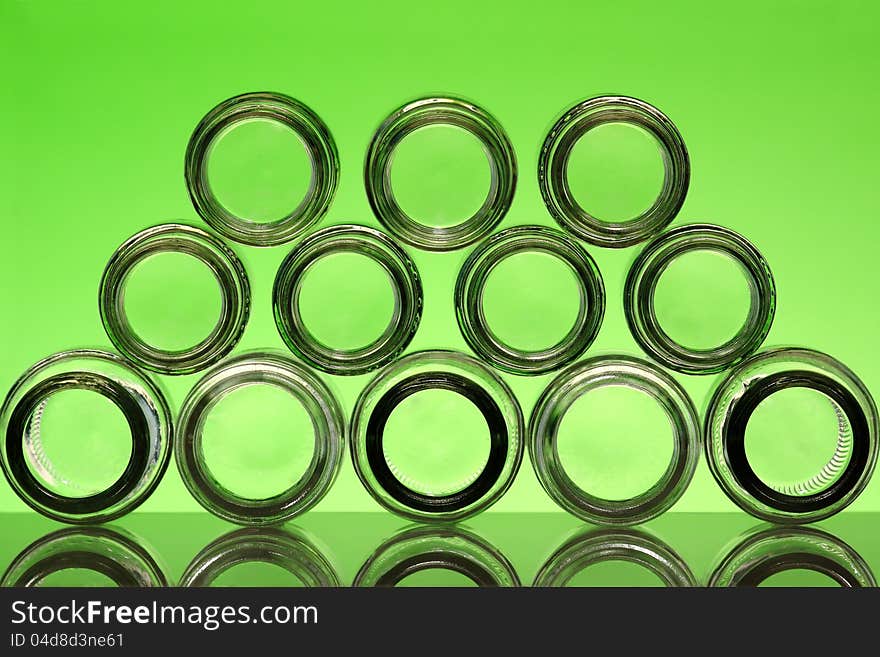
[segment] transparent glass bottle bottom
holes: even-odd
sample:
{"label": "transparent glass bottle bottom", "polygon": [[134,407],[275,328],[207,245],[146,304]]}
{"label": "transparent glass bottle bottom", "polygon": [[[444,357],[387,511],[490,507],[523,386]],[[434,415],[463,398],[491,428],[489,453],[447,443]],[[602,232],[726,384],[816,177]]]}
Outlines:
{"label": "transparent glass bottle bottom", "polygon": [[[579,238],[598,246],[617,248],[630,246],[650,238],[671,223],[678,213],[687,193],[690,177],[690,166],[688,153],[678,129],[660,110],[641,100],[624,96],[601,96],[584,101],[565,112],[553,126],[545,139],[539,158],[538,175],[540,190],[547,209],[561,227]],[[590,130],[609,123],[628,123],[643,129],[655,137],[661,150],[664,166],[664,179],[660,194],[651,207],[636,217],[624,222],[606,222],[592,215],[577,202],[568,182],[568,163],[572,152],[579,139]]]}
{"label": "transparent glass bottle bottom", "polygon": [[[423,521],[439,522],[460,520],[488,508],[509,488],[521,462],[523,425],[521,410],[515,398],[505,383],[487,367],[472,357],[454,351],[425,351],[408,355],[383,369],[363,390],[353,411],[349,434],[353,464],[360,480],[370,494],[384,507],[402,516]],[[489,455],[482,469],[472,477],[464,488],[444,495],[421,492],[408,486],[405,477],[392,471],[385,454],[383,442],[387,421],[396,407],[409,397],[425,390],[446,390],[459,394],[475,405],[486,421],[490,437]]]}
{"label": "transparent glass bottle bottom", "polygon": [[[164,224],[146,229],[131,237],[116,250],[105,268],[100,287],[99,304],[104,329],[116,348],[129,359],[143,367],[162,374],[177,375],[193,373],[212,365],[228,354],[238,343],[248,322],[250,311],[250,285],[243,265],[236,255],[218,238],[198,228],[182,224]],[[125,294],[128,277],[137,265],[152,256],[164,252],[183,253],[199,260],[209,268],[219,284],[222,299],[220,318],[211,333],[197,345],[181,350],[162,349],[149,344],[137,334],[128,319],[125,308]]]}
{"label": "transparent glass bottle bottom", "polygon": [[[504,130],[495,118],[479,107],[461,99],[445,97],[430,97],[410,102],[392,113],[380,126],[373,137],[366,157],[364,177],[368,199],[375,215],[385,228],[399,239],[418,248],[435,251],[447,251],[465,247],[484,237],[503,219],[511,204],[516,184],[517,170],[514,150]],[[391,182],[391,167],[396,146],[409,134],[423,127],[436,124],[446,124],[456,126],[469,132],[482,142],[490,164],[491,184],[486,201],[471,217],[451,227],[437,227],[424,224],[405,213],[395,198]]]}
{"label": "transparent glass bottle bottom", "polygon": [[[339,173],[339,162],[336,147],[328,128],[314,112],[302,103],[286,95],[270,92],[258,92],[240,95],[224,101],[212,109],[199,123],[190,138],[185,157],[185,178],[190,197],[197,212],[212,228],[228,239],[254,246],[273,246],[293,240],[317,222],[328,210],[335,195]],[[307,194],[300,204],[281,220],[270,222],[260,222],[237,216],[225,208],[218,199],[208,180],[207,163],[213,145],[219,136],[236,125],[254,119],[274,121],[286,126],[297,135],[305,147],[312,165],[311,180]]]}
{"label": "transparent glass bottle bottom", "polygon": [[[341,409],[335,397],[321,380],[302,366],[285,357],[266,352],[242,354],[217,365],[198,382],[183,402],[179,417],[175,453],[177,465],[187,489],[204,508],[222,518],[242,525],[265,525],[282,523],[305,512],[322,499],[334,482],[342,460],[345,426]],[[236,494],[216,478],[207,465],[202,440],[206,418],[221,399],[232,391],[254,384],[272,385],[288,393],[301,403],[311,418],[314,431],[314,453],[303,476],[285,491],[265,499],[254,499]]]}
{"label": "transparent glass bottle bottom", "polygon": [[[760,347],[769,332],[775,315],[776,299],[775,284],[768,264],[759,251],[744,237],[726,228],[709,224],[691,224],[674,229],[658,237],[644,248],[632,265],[626,279],[624,295],[624,310],[632,336],[646,353],[666,367],[687,374],[710,374],[720,372],[740,362]],[[696,251],[711,251],[730,257],[740,265],[748,283],[751,303],[744,324],[729,341],[708,349],[696,349],[680,344],[670,337],[660,324],[655,308],[655,292],[659,279],[672,261],[687,253]],[[711,304],[713,299],[707,299],[706,303]]]}
{"label": "transparent glass bottle bottom", "polygon": [[[419,326],[423,303],[422,285],[418,271],[412,259],[384,233],[368,227],[350,224],[330,227],[316,232],[298,244],[285,259],[277,273],[273,290],[273,308],[277,328],[286,345],[308,364],[330,374],[353,375],[366,373],[390,362],[406,349]],[[299,301],[304,278],[310,267],[319,260],[330,255],[345,252],[359,254],[369,258],[381,266],[388,275],[394,296],[394,308],[390,323],[380,336],[364,347],[352,350],[335,348],[325,345],[310,332],[302,317]],[[344,316],[346,309],[340,308],[328,312],[337,312],[340,317]]]}
{"label": "transparent glass bottle bottom", "polygon": [[[484,242],[469,256],[459,273],[455,290],[455,301],[458,324],[467,343],[482,358],[495,367],[514,374],[535,375],[553,371],[579,357],[595,340],[603,320],[605,295],[601,275],[593,259],[577,243],[558,231],[538,226],[520,226],[502,231]],[[526,252],[545,252],[562,260],[574,271],[579,293],[579,310],[574,324],[563,339],[556,344],[540,351],[527,351],[513,347],[499,339],[488,325],[483,308],[483,296],[488,277],[499,262],[511,256]]]}
{"label": "transparent glass bottle bottom", "polygon": [[[814,522],[839,512],[853,501],[867,485],[876,463],[878,447],[878,420],[874,401],[862,382],[844,365],[826,354],[802,348],[776,348],[756,354],[731,371],[715,390],[705,420],[706,454],[710,469],[721,488],[733,502],[754,516],[782,524]],[[762,401],[779,392],[794,388],[813,390],[822,396],[833,406],[837,419],[834,455],[814,476],[794,486],[774,486],[763,481],[756,473],[749,459],[745,444],[746,431],[755,410]],[[783,435],[776,440],[786,440]]]}
{"label": "transparent glass bottle bottom", "polygon": [[[64,522],[78,524],[110,521],[131,511],[149,497],[164,475],[170,456],[171,415],[163,394],[144,374],[118,355],[98,350],[74,350],[58,353],[39,362],[25,372],[9,392],[0,411],[0,426],[6,438],[2,452],[3,470],[14,491],[29,506],[43,515]],[[43,410],[55,395],[71,391],[88,391],[104,397],[122,414],[131,443],[131,452],[118,478],[99,490],[92,490],[91,485],[59,475],[56,465],[45,449]],[[64,492],[59,492],[59,483],[63,484]]]}
{"label": "transparent glass bottle bottom", "polygon": [[[660,368],[645,361],[627,356],[610,355],[594,357],[566,368],[549,384],[536,403],[529,422],[529,451],[535,473],[544,489],[557,504],[577,517],[599,524],[634,524],[644,522],[665,512],[683,495],[694,473],[700,452],[700,427],[698,415],[688,395],[680,385]],[[613,500],[597,497],[576,484],[566,471],[557,447],[559,427],[566,412],[578,398],[598,388],[611,385],[628,387],[651,396],[666,413],[673,429],[674,447],[671,460],[661,478],[645,492],[625,500]]]}

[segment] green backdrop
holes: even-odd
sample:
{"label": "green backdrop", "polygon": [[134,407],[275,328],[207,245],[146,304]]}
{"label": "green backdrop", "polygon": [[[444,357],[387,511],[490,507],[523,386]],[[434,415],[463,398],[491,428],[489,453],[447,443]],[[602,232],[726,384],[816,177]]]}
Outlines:
{"label": "green backdrop", "polygon": [[[516,198],[503,226],[552,223],[539,197],[535,174],[538,151],[546,131],[561,111],[582,98],[609,92],[635,95],[658,105],[676,122],[689,148],[693,170],[689,195],[676,223],[712,220],[751,238],[771,263],[777,282],[779,311],[766,345],[799,344],[829,352],[851,366],[874,391],[880,390],[880,357],[874,347],[880,316],[874,297],[878,278],[876,181],[878,170],[878,9],[871,2],[739,2],[723,6],[700,2],[545,2],[535,6],[495,2],[393,3],[253,2],[222,9],[210,2],[32,2],[0,0],[0,51],[4,100],[0,130],[0,190],[3,230],[0,263],[0,388],[6,389],[25,368],[47,354],[70,347],[108,345],[97,312],[97,285],[107,258],[123,239],[149,225],[175,219],[202,225],[186,195],[182,156],[192,128],[213,104],[243,91],[272,90],[292,95],[310,105],[330,127],[340,150],[341,178],[336,200],[321,226],[352,221],[376,226],[363,189],[362,164],[368,141],[380,121],[401,103],[428,93],[453,93],[475,100],[499,119],[516,147],[520,174]],[[424,278],[426,302],[422,326],[410,348],[466,348],[454,320],[452,296],[455,274],[468,251],[440,255],[410,250]],[[272,321],[270,293],[274,273],[289,247],[261,249],[233,245],[247,266],[253,289],[253,315],[239,350],[283,346]],[[603,272],[608,296],[605,323],[591,352],[639,352],[626,327],[621,304],[623,279],[638,250],[589,249]],[[493,512],[556,511],[525,462],[515,484]],[[378,508],[362,489],[347,459],[340,477],[317,511],[370,511]],[[733,511],[703,464],[675,511]],[[172,468],[143,511],[198,511]],[[507,377],[527,413],[549,377]],[[328,378],[348,411],[369,377]],[[680,377],[702,412],[716,377]],[[162,378],[175,408],[198,377]],[[852,509],[880,511],[880,482],[874,481]],[[5,485],[0,486],[0,512],[27,511]]]}

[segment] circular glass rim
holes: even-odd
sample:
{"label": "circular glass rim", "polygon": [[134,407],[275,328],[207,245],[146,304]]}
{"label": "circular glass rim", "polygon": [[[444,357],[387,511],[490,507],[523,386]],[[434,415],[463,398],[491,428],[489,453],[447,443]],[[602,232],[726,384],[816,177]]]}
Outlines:
{"label": "circular glass rim", "polygon": [[[795,347],[778,347],[755,354],[731,371],[714,391],[705,418],[705,451],[710,470],[726,496],[743,510],[758,518],[780,524],[798,524],[822,520],[844,509],[858,497],[870,481],[878,457],[878,420],[876,404],[864,384],[847,366],[828,355],[814,350]],[[845,415],[850,426],[852,454],[847,465],[828,487],[815,494],[800,496],[776,492],[758,479],[748,462],[743,445],[746,426],[755,405],[771,394],[790,387],[809,387],[828,397]]]}
{"label": "circular glass rim", "polygon": [[[776,301],[775,283],[769,266],[764,257],[749,240],[732,230],[717,225],[700,223],[685,225],[666,232],[647,245],[633,263],[627,276],[624,293],[624,312],[633,338],[648,355],[670,369],[687,374],[703,375],[721,372],[741,362],[761,346],[769,332],[775,315]],[[697,251],[707,251],[719,253],[732,259],[741,267],[746,276],[750,292],[750,308],[744,324],[734,336],[722,344],[710,349],[693,349],[677,343],[661,327],[654,308],[654,295],[659,280],[670,263],[682,255]]]}
{"label": "circular glass rim", "polygon": [[521,583],[514,567],[503,553],[484,539],[465,528],[453,526],[439,527],[416,526],[405,529],[382,543],[360,568],[352,583],[353,587],[393,587],[410,575],[430,569],[444,569],[453,571],[466,577],[480,587],[519,587]]}
{"label": "circular glass rim", "polygon": [[[339,175],[339,160],[335,143],[327,126],[311,109],[296,99],[275,92],[254,92],[236,96],[218,104],[197,125],[188,144],[185,157],[185,180],[190,197],[197,213],[213,228],[228,239],[251,246],[266,247],[289,242],[307,230],[326,214],[335,196]],[[256,222],[232,214],[220,203],[209,184],[206,165],[215,139],[235,125],[253,119],[272,120],[291,129],[299,138],[308,153],[312,169],[310,185],[305,197],[294,210],[280,220],[268,222]]]}
{"label": "circular glass rim", "polygon": [[[414,247],[431,251],[448,251],[465,247],[483,238],[501,222],[511,205],[516,186],[517,166],[514,149],[506,133],[496,118],[475,104],[456,97],[426,97],[406,103],[383,121],[371,140],[365,160],[364,179],[367,196],[374,214],[382,225],[397,238]],[[403,211],[394,196],[391,181],[391,170],[394,152],[397,146],[406,136],[423,127],[438,124],[451,125],[467,131],[481,142],[489,163],[491,178],[490,189],[482,206],[468,219],[449,227],[433,227],[415,220]]]}
{"label": "circular glass rim", "polygon": [[[9,391],[0,410],[0,427],[2,431],[2,447],[0,461],[6,479],[19,498],[37,512],[51,519],[70,524],[84,524],[112,521],[132,511],[149,497],[162,479],[170,459],[173,428],[171,412],[163,393],[147,376],[131,363],[111,352],[89,349],[78,349],[56,353],[36,363],[23,373]],[[65,496],[53,491],[37,479],[28,466],[23,443],[26,428],[43,401],[61,390],[89,390],[106,397],[124,413],[130,432],[132,450],[125,470],[120,477],[103,490],[84,497]],[[64,364],[69,361],[95,361],[94,371]],[[112,369],[112,375],[104,374],[101,369]]]}
{"label": "circular glass rim", "polygon": [[707,587],[758,586],[771,576],[790,570],[810,570],[827,576],[843,587],[877,587],[875,577],[866,561],[848,544],[834,535],[814,527],[770,527],[753,530],[724,555],[707,580]]}
{"label": "circular glass rim", "polygon": [[[283,340],[290,350],[310,365],[326,373],[338,375],[355,375],[367,373],[392,361],[406,349],[417,331],[421,318],[423,299],[421,279],[416,265],[406,252],[384,233],[369,227],[355,224],[343,224],[322,229],[307,237],[290,252],[278,269],[273,288],[273,309],[276,326]],[[329,255],[342,252],[354,253],[367,257],[382,267],[390,281],[394,297],[394,309],[390,323],[379,337],[363,347],[349,350],[335,349],[323,344],[313,336],[306,326],[300,313],[299,300],[304,278],[309,268],[319,260]]]}
{"label": "circular glass rim", "polygon": [[[238,343],[248,322],[250,311],[250,285],[244,266],[232,250],[219,239],[201,229],[185,224],[169,223],[151,227],[137,233],[117,248],[104,270],[99,291],[99,305],[102,322],[107,335],[116,348],[128,359],[149,370],[166,375],[183,375],[200,371],[225,357]],[[128,277],[138,264],[157,253],[182,253],[197,259],[210,269],[219,286],[222,300],[220,318],[211,333],[198,344],[184,350],[166,350],[153,347],[139,337],[127,319],[124,306],[124,292]]]}
{"label": "circular glass rim", "polygon": [[[529,422],[529,451],[534,470],[543,488],[558,505],[573,515],[596,524],[613,525],[627,525],[645,522],[664,513],[682,496],[692,478],[699,459],[702,438],[700,420],[693,403],[684,388],[662,369],[646,361],[626,355],[608,355],[594,357],[567,367],[547,386],[536,403]],[[674,438],[673,454],[668,467],[658,481],[642,494],[624,500],[611,500],[592,495],[576,484],[566,472],[557,448],[558,429],[566,412],[579,397],[597,388],[607,386],[624,386],[648,395],[658,402],[665,412],[672,426]]]}
{"label": "circular glass rim", "polygon": [[168,587],[166,575],[154,556],[129,533],[118,528],[100,527],[66,527],[52,532],[42,537],[24,549],[10,564],[0,580],[0,587],[37,587],[44,579],[58,572],[68,569],[84,569],[99,573],[114,581],[117,586],[136,587]]}
{"label": "circular glass rim", "polygon": [[[345,422],[341,407],[330,389],[315,375],[295,361],[276,354],[261,352],[243,354],[219,364],[204,375],[187,396],[181,407],[174,450],[177,466],[185,486],[200,505],[216,516],[241,525],[266,525],[282,523],[311,509],[330,489],[339,471],[345,444]],[[314,429],[315,448],[310,464],[301,478],[287,490],[268,498],[255,499],[236,495],[215,478],[206,463],[202,447],[202,432],[205,420],[218,402],[227,394],[243,386],[256,384],[273,385],[298,399],[311,417]]]}
{"label": "circular glass rim", "polygon": [[291,528],[249,527],[235,530],[216,539],[201,550],[187,566],[179,581],[178,587],[208,587],[223,573],[239,564],[259,562],[270,564],[284,569],[309,587],[341,587],[339,576],[331,562],[321,552],[307,534],[300,530]]}
{"label": "circular glass rim", "polygon": [[[495,367],[509,373],[520,375],[535,375],[554,371],[576,359],[589,348],[598,334],[604,317],[605,299],[604,284],[600,271],[591,256],[576,242],[560,231],[538,225],[529,225],[505,229],[485,241],[467,258],[458,275],[455,290],[455,303],[458,325],[467,344],[483,359]],[[579,291],[579,310],[574,324],[564,337],[554,345],[541,350],[531,351],[514,348],[498,338],[488,325],[483,306],[485,285],[494,268],[504,259],[517,254],[530,252],[547,253],[568,265],[575,277]]]}
{"label": "circular glass rim", "polygon": [[[538,161],[538,181],[543,200],[549,212],[561,227],[581,239],[601,247],[618,248],[627,247],[646,240],[670,224],[677,215],[685,200],[690,180],[690,165],[688,153],[681,135],[670,119],[653,105],[635,98],[621,95],[606,95],[592,98],[579,103],[565,112],[552,127],[544,141]],[[664,179],[662,189],[652,206],[633,219],[621,222],[608,222],[594,217],[577,202],[569,186],[567,169],[570,156],[578,140],[591,129],[610,123],[625,123],[640,127],[655,138],[660,148],[664,166]]]}
{"label": "circular glass rim", "polygon": [[579,532],[560,546],[538,570],[533,583],[533,587],[565,587],[570,579],[590,566],[607,561],[625,561],[642,567],[654,574],[668,587],[696,587],[699,583],[688,565],[670,546],[658,538],[642,530],[615,528],[611,529],[593,529]]}
{"label": "circular glass rim", "polygon": [[[430,350],[410,354],[388,365],[375,376],[360,394],[352,414],[349,433],[351,458],[358,477],[370,495],[387,510],[410,519],[429,522],[446,522],[462,520],[490,507],[508,490],[518,471],[522,459],[524,430],[522,412],[516,399],[506,383],[488,367],[476,359],[463,353],[445,350]],[[387,419],[399,403],[409,396],[423,390],[440,388],[456,392],[475,404],[483,414],[490,431],[491,441],[489,458],[482,470],[467,487],[450,495],[434,496],[420,493],[409,488],[390,470],[384,456],[382,436]]]}

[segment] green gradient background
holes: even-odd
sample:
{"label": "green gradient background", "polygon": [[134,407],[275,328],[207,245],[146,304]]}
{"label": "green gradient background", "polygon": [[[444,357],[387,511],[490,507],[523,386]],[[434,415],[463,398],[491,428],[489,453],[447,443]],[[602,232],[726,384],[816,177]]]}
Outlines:
{"label": "green gradient background", "polygon": [[[690,150],[693,172],[689,195],[676,223],[707,220],[728,226],[751,238],[771,263],[778,285],[778,313],[767,344],[801,344],[829,352],[851,366],[873,390],[880,390],[880,356],[875,349],[880,313],[874,297],[878,276],[877,174],[880,168],[878,8],[868,2],[741,2],[725,7],[703,2],[541,3],[536,10],[519,11],[511,3],[247,3],[216,12],[217,3],[24,2],[0,0],[0,52],[4,100],[0,130],[0,191],[3,231],[0,264],[0,388],[5,390],[24,369],[43,356],[70,347],[108,345],[97,312],[97,285],[105,262],[120,241],[148,225],[174,219],[199,224],[183,183],[183,152],[192,129],[209,107],[232,95],[251,90],[277,90],[305,101],[327,122],[340,149],[341,177],[337,198],[321,226],[351,221],[375,225],[362,185],[362,162],[369,138],[381,119],[405,100],[442,91],[474,99],[500,119],[516,148],[521,173],[515,201],[503,225],[551,222],[538,193],[535,172],[540,143],[557,114],[581,98],[609,92],[635,95],[658,105],[676,122]],[[452,295],[455,275],[468,250],[441,255],[411,250],[425,282],[426,307],[422,326],[410,349],[466,348],[455,323]],[[249,270],[254,294],[252,319],[238,350],[282,346],[272,319],[270,293],[275,271],[289,248],[257,249],[234,245]],[[591,352],[639,352],[626,328],[621,305],[622,280],[637,251],[590,249],[605,278],[608,300],[605,323]],[[556,512],[525,462],[516,482],[492,512]],[[373,511],[379,508],[362,489],[347,459],[340,477],[318,511]],[[675,511],[733,511],[703,464]],[[199,511],[172,467],[143,511]],[[508,378],[527,414],[549,377]],[[328,378],[348,411],[369,377]],[[702,412],[716,377],[680,377]],[[162,378],[175,409],[198,377]],[[863,511],[880,511],[880,481],[875,480],[852,508]],[[27,511],[4,484],[0,489],[0,512]]]}

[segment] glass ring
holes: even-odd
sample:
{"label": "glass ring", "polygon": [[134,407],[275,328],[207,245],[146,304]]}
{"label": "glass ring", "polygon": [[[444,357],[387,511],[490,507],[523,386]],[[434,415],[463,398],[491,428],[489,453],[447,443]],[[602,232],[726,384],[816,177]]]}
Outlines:
{"label": "glass ring", "polygon": [[[192,495],[205,509],[222,518],[243,525],[261,525],[281,523],[305,512],[322,499],[334,482],[342,460],[345,424],[341,408],[329,388],[316,376],[301,365],[289,359],[266,353],[242,355],[220,364],[205,374],[184,400],[180,412],[175,447],[176,462],[184,483]],[[310,463],[302,477],[286,491],[266,499],[252,499],[235,494],[215,478],[206,463],[202,442],[202,433],[207,416],[224,396],[244,386],[253,384],[269,384],[289,393],[301,403],[311,417],[315,434],[315,447]]]}
{"label": "glass ring", "polygon": [[843,588],[876,587],[876,581],[870,568],[863,558],[845,542],[826,532],[813,527],[772,527],[768,529],[752,531],[723,558],[709,578],[707,587],[757,587],[774,575],[791,570],[807,570],[825,575]]}
{"label": "glass ring", "polygon": [[520,581],[511,563],[500,551],[475,534],[460,527],[443,527],[439,528],[418,526],[403,531],[382,544],[361,567],[352,585],[358,587],[393,587],[411,575],[425,570],[438,569],[450,570],[466,577],[479,587],[515,587],[520,585]]}
{"label": "glass ring", "polygon": [[131,535],[118,529],[103,527],[77,527],[57,530],[37,540],[16,557],[0,580],[0,587],[35,587],[45,585],[45,580],[55,574],[65,570],[87,570],[106,577],[119,587],[164,587],[168,585],[165,574],[152,554]]}
{"label": "glass ring", "polygon": [[[458,352],[437,350],[418,352],[405,356],[382,369],[360,394],[352,415],[349,434],[353,464],[360,481],[375,500],[390,511],[413,520],[443,522],[461,520],[490,507],[508,490],[518,470],[522,457],[523,420],[519,404],[504,381],[478,360]],[[448,390],[459,394],[473,403],[483,415],[490,432],[489,456],[482,470],[474,475],[469,483],[461,489],[445,495],[438,495],[416,491],[394,473],[385,458],[383,436],[387,421],[396,407],[413,394],[432,389]]]}
{"label": "glass ring", "polygon": [[[185,177],[188,191],[197,213],[213,228],[228,239],[254,246],[272,246],[287,242],[300,235],[323,217],[332,203],[337,188],[339,173],[339,161],[336,146],[326,125],[312,110],[300,102],[286,95],[269,92],[259,92],[240,95],[224,101],[211,110],[198,124],[190,139],[185,155]],[[295,209],[279,221],[267,222],[255,222],[231,213],[218,200],[209,183],[207,173],[207,161],[215,140],[234,126],[255,119],[271,120],[290,128],[300,139],[308,153],[312,169],[311,181],[305,197]]]}
{"label": "glass ring", "polygon": [[[830,356],[813,350],[797,348],[777,348],[756,354],[736,367],[715,390],[705,420],[706,456],[713,475],[726,495],[741,508],[753,516],[780,524],[815,522],[833,515],[852,503],[865,488],[874,470],[878,452],[878,420],[876,406],[868,390],[858,377],[844,365]],[[771,395],[789,388],[812,389],[826,398],[835,413],[837,424],[836,445],[832,456],[816,475],[796,484],[780,486],[767,484],[756,474],[749,460],[745,446],[746,429],[754,411],[761,402]]]}
{"label": "glass ring", "polygon": [[[577,517],[598,524],[634,524],[647,521],[665,512],[679,499],[689,485],[699,459],[701,434],[699,418],[692,401],[683,388],[669,375],[658,367],[646,361],[628,356],[602,356],[589,359],[566,368],[549,384],[535,405],[529,424],[529,451],[535,472],[544,489],[557,504]],[[671,423],[674,436],[673,455],[667,468],[658,481],[647,491],[630,499],[613,500],[596,497],[577,485],[566,472],[557,449],[557,435],[563,417],[577,399],[593,390],[605,386],[625,386],[649,395],[662,407]]]}
{"label": "glass ring", "polygon": [[[560,226],[582,239],[598,246],[619,248],[633,245],[649,238],[670,224],[679,212],[688,190],[690,175],[689,156],[681,135],[670,119],[655,107],[639,99],[623,96],[601,96],[581,102],[564,113],[551,129],[545,140],[539,157],[538,182],[545,205]],[[655,137],[660,147],[664,168],[664,177],[661,192],[652,205],[637,217],[623,222],[607,222],[592,216],[575,199],[568,182],[568,162],[575,145],[581,137],[591,129],[610,123],[626,123],[640,127]]]}
{"label": "glass ring", "polygon": [[[116,348],[125,356],[143,367],[162,374],[175,375],[189,374],[203,369],[219,361],[235,347],[244,331],[250,314],[250,286],[243,264],[233,252],[218,238],[198,228],[182,224],[163,224],[146,229],[131,237],[116,250],[105,268],[100,286],[99,299],[100,312],[105,331]],[[208,267],[218,282],[222,298],[221,317],[209,336],[193,347],[182,350],[164,350],[149,345],[136,334],[126,315],[124,303],[127,280],[134,267],[151,256],[164,252],[182,253],[196,258]]]}
{"label": "glass ring", "polygon": [[[330,374],[345,375],[363,374],[390,362],[406,349],[418,328],[421,316],[423,300],[421,280],[417,268],[407,253],[385,234],[369,227],[350,224],[329,227],[318,231],[300,242],[284,260],[276,276],[273,292],[273,308],[277,328],[286,345],[308,364]],[[386,272],[391,283],[394,297],[394,309],[390,323],[381,336],[366,346],[351,350],[335,349],[319,342],[306,327],[300,312],[299,299],[305,274],[311,266],[321,258],[341,252],[356,253],[367,257],[379,264]]]}
{"label": "glass ring", "polygon": [[[633,337],[647,354],[668,368],[687,374],[709,374],[721,372],[741,361],[760,347],[770,330],[775,314],[776,300],[775,283],[769,266],[760,252],[744,237],[726,228],[709,224],[691,224],[674,229],[658,237],[642,251],[633,264],[626,279],[624,295],[624,310]],[[659,279],[672,261],[684,254],[696,251],[713,251],[732,258],[741,266],[750,289],[750,308],[744,324],[732,338],[723,344],[709,349],[693,349],[677,343],[661,327],[654,308],[654,296]]]}
{"label": "glass ring", "polygon": [[642,567],[653,573],[668,587],[696,587],[698,583],[687,563],[670,547],[659,539],[641,531],[617,528],[586,531],[575,536],[564,544],[545,562],[536,575],[533,587],[564,587],[579,573],[590,566],[609,561],[626,561]]}
{"label": "glass ring", "polygon": [[287,571],[307,587],[340,587],[338,575],[332,565],[305,534],[287,529],[267,528],[242,528],[220,537],[201,550],[187,567],[179,582],[179,587],[207,587],[212,585],[217,578],[230,569],[240,564],[257,562],[274,565]]}
{"label": "glass ring", "polygon": [[[575,241],[559,231],[539,226],[521,226],[503,230],[482,243],[468,258],[459,273],[455,290],[455,303],[459,327],[468,345],[482,358],[497,368],[513,374],[532,375],[550,372],[576,359],[593,343],[600,329],[604,313],[605,292],[601,273],[590,255]],[[484,312],[483,299],[486,282],[493,269],[505,258],[524,252],[542,252],[560,259],[572,269],[579,289],[579,310],[574,324],[565,337],[552,347],[538,351],[525,351],[506,344],[495,335],[489,326]]]}
{"label": "glass ring", "polygon": [[[398,238],[414,247],[434,251],[446,251],[465,247],[481,239],[500,223],[510,207],[516,186],[517,168],[513,147],[499,122],[490,114],[476,105],[460,99],[447,97],[429,97],[407,103],[384,120],[373,137],[366,157],[364,178],[368,199],[375,215],[385,228]],[[407,136],[422,127],[437,124],[452,125],[471,133],[481,142],[489,162],[491,181],[489,193],[483,205],[468,219],[451,227],[435,227],[426,225],[407,215],[401,208],[394,196],[391,181],[391,167],[396,146]]]}
{"label": "glass ring", "polygon": [[[141,372],[122,358],[112,353],[94,350],[74,350],[56,354],[39,362],[27,370],[12,387],[0,409],[0,427],[2,431],[2,465],[4,473],[16,494],[30,507],[49,518],[72,524],[108,522],[128,513],[149,497],[163,476],[170,458],[172,429],[171,413],[160,389]],[[83,490],[81,495],[59,493],[50,486],[54,482],[61,482],[75,490],[83,486],[59,474],[44,448],[41,419],[48,401],[54,394],[72,390],[87,390],[101,395],[111,401],[124,415],[130,433],[132,448],[126,467],[117,479],[103,490]]]}

